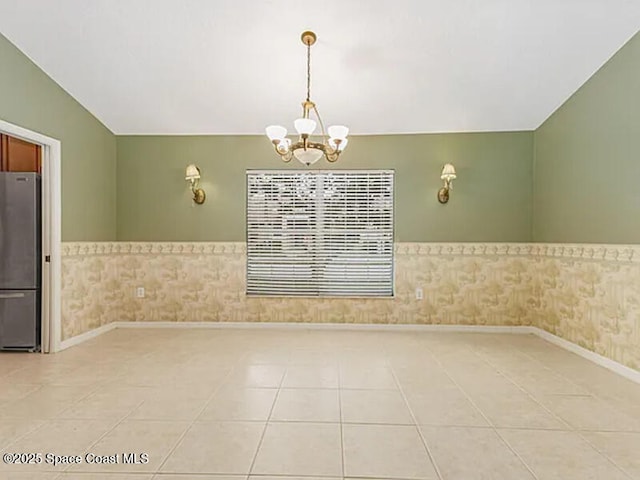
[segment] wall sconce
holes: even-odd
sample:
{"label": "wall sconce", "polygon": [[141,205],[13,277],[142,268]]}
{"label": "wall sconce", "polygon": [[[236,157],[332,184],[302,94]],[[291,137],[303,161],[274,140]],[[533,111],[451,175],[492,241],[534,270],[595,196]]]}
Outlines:
{"label": "wall sconce", "polygon": [[441,179],[444,180],[444,186],[438,190],[437,196],[438,200],[441,204],[446,204],[449,199],[449,193],[452,188],[452,181],[457,178],[455,168],[453,165],[448,163],[444,165],[441,174]]}
{"label": "wall sconce", "polygon": [[185,179],[190,182],[191,189],[193,194],[193,200],[196,204],[200,205],[204,203],[206,198],[206,195],[203,189],[198,187],[200,177],[201,177],[199,168],[195,164],[191,164],[186,167]]}

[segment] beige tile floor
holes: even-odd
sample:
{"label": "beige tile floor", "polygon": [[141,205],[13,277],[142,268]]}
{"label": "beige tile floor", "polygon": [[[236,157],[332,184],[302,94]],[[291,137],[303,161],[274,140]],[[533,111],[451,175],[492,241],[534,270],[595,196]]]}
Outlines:
{"label": "beige tile floor", "polygon": [[505,480],[640,479],[640,386],[530,335],[305,330],[126,329],[114,331],[56,355],[0,354],[0,452],[5,453],[49,453],[59,455],[149,454],[144,464],[62,464],[8,465],[0,461],[0,480],[190,480],[364,479]]}

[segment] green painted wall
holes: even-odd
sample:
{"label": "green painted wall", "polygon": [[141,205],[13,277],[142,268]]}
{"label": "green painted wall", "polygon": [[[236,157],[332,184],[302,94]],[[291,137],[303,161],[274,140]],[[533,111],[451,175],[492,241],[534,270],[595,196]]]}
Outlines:
{"label": "green painted wall", "polygon": [[116,140],[113,134],[4,37],[0,34],[0,119],[60,140],[62,145],[62,241],[101,241],[114,240],[116,236]]}
{"label": "green painted wall", "polygon": [[[342,169],[396,169],[396,241],[531,241],[531,217],[533,132],[507,133],[434,134],[424,135],[359,136],[351,138],[348,148],[335,167]],[[118,136],[117,141],[118,158],[117,175],[117,239],[123,241],[243,241],[245,237],[245,170],[252,169],[305,168],[295,160],[285,165],[275,154],[265,136]],[[185,165],[196,163],[201,170],[208,201],[202,206],[193,205],[184,176]],[[442,185],[439,177],[442,165],[448,162],[454,163],[458,172],[450,202],[444,206],[436,201],[436,191]],[[332,168],[325,160],[318,168]]]}
{"label": "green painted wall", "polygon": [[640,34],[637,34],[606,64],[535,132],[533,223],[533,240],[541,242],[620,243],[640,244]]}

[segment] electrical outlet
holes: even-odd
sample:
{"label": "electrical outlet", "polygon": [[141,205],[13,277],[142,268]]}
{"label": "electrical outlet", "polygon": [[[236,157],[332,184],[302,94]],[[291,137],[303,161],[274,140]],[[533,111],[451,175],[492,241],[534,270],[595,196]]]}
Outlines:
{"label": "electrical outlet", "polygon": [[421,300],[424,298],[423,289],[419,287],[415,289],[415,297],[417,300]]}
{"label": "electrical outlet", "polygon": [[145,288],[143,287],[137,287],[136,290],[136,297],[139,298],[144,298],[145,296]]}

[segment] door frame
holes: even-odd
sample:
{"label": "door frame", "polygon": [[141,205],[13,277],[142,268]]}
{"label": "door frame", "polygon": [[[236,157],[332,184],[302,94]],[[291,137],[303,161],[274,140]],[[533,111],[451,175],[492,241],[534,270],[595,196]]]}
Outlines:
{"label": "door frame", "polygon": [[[9,135],[42,146],[42,170],[41,174],[42,194],[42,257],[41,344],[43,353],[53,353],[60,350],[61,342],[61,141],[5,121],[0,119],[0,133]],[[46,256],[50,256],[50,262],[45,261]]]}

